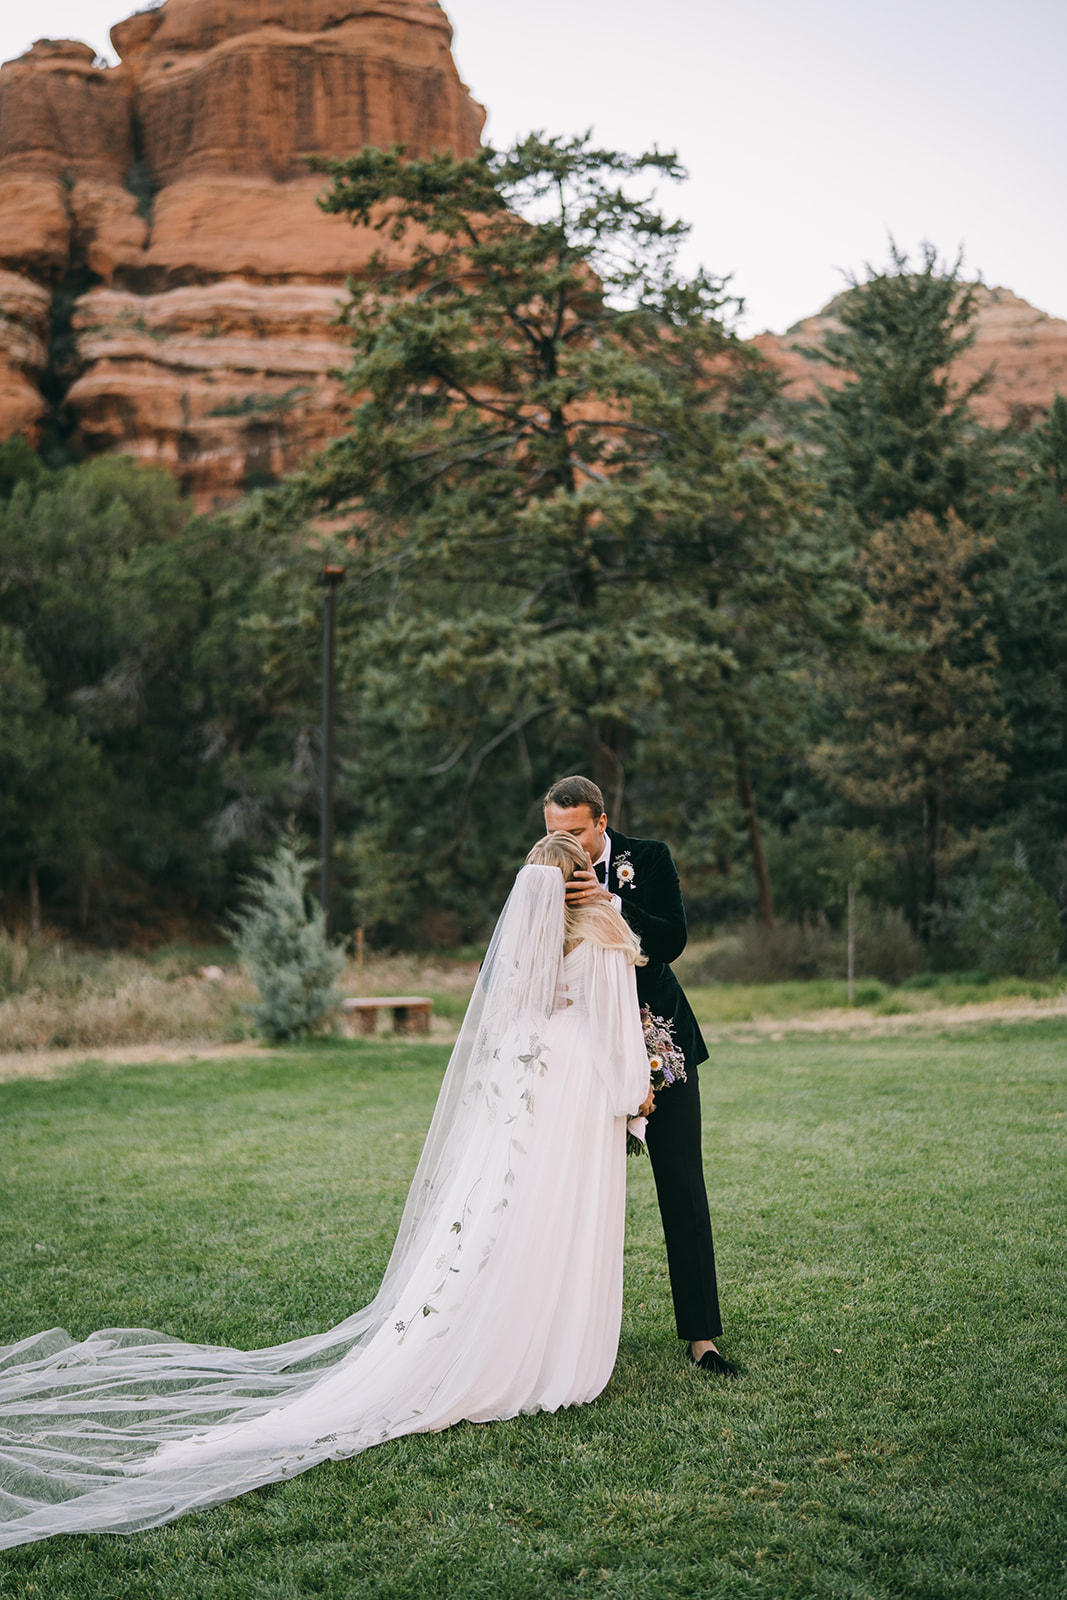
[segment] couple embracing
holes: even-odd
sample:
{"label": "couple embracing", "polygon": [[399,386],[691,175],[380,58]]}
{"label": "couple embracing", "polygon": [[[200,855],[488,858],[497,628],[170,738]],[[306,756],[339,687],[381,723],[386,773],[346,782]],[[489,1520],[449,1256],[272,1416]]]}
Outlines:
{"label": "couple embracing", "polygon": [[[501,914],[451,1057],[381,1288],[372,1303],[324,1333],[253,1352],[187,1344],[144,1329],[104,1330],[76,1344],[59,1328],[0,1350],[0,1548],[67,1531],[136,1532],[402,1435],[588,1402],[601,1393],[615,1365],[621,1323],[627,1121],[642,1112],[663,1224],[678,1335],[701,1370],[730,1376],[735,1370],[714,1346],[720,1327],[713,1246],[701,1161],[697,1065],[708,1056],[695,1019],[670,966],[686,945],[685,917],[676,869],[664,843],[628,838],[608,828],[601,791],[585,777],[556,782],[545,797],[546,836],[530,852]],[[641,1008],[668,1024],[687,1069],[669,1086],[653,1092]]]}

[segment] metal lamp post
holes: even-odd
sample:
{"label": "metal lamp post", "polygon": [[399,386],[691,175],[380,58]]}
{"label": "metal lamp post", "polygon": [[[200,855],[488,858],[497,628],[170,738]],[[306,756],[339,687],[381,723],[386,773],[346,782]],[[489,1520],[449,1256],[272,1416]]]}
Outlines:
{"label": "metal lamp post", "polygon": [[320,901],[325,914],[327,936],[332,937],[333,925],[334,784],[335,768],[335,643],[337,590],[344,577],[344,566],[326,564],[322,570],[319,582],[324,586],[323,619],[321,770]]}

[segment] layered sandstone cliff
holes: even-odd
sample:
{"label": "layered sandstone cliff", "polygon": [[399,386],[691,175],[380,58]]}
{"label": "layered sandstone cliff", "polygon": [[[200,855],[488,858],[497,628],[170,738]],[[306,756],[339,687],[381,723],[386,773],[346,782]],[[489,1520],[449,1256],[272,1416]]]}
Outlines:
{"label": "layered sandstone cliff", "polygon": [[[303,158],[403,142],[414,155],[447,148],[465,154],[477,149],[484,115],[459,80],[450,52],[451,28],[437,0],[167,0],[112,29],[119,67],[98,68],[88,45],[42,39],[23,57],[0,68],[0,439],[17,433],[34,440],[54,428],[93,451],[122,450],[168,466],[203,509],[227,502],[247,488],[277,478],[343,428],[350,402],[335,371],[347,364],[343,333],[334,325],[346,278],[383,245],[383,237],[321,212],[314,202],[323,185]],[[975,404],[982,419],[997,426],[1039,418],[1057,391],[1067,392],[1067,323],[1036,310],[1007,290],[980,288],[976,338],[954,375],[961,384],[992,367],[992,384]],[[754,342],[787,378],[786,398],[808,401],[821,381],[842,381],[811,355],[833,320],[833,305],[781,336],[763,335]]]}
{"label": "layered sandstone cliff", "polygon": [[450,53],[451,27],[436,0],[170,0],[113,28],[118,68],[94,67],[91,48],[72,41],[43,41],[0,70],[0,435],[38,436],[51,408],[92,450],[120,448],[166,464],[205,507],[281,473],[342,428],[347,400],[332,370],[346,363],[342,337],[333,324],[345,279],[382,245],[381,236],[320,212],[314,201],[324,186],[303,158],[403,142],[413,155],[448,148],[462,155],[477,149],[484,115],[461,84]]}
{"label": "layered sandstone cliff", "polygon": [[[990,374],[988,389],[973,398],[973,409],[982,422],[991,427],[1027,426],[1044,415],[1057,392],[1067,395],[1067,322],[1039,311],[1007,289],[976,286],[977,307],[973,343],[953,364],[952,383],[962,389],[986,372]],[[827,332],[841,330],[832,305],[796,325],[783,335],[763,334],[752,341],[786,379],[785,399],[804,403],[817,395],[820,382],[835,388],[845,381],[844,375],[820,362],[815,354]]]}

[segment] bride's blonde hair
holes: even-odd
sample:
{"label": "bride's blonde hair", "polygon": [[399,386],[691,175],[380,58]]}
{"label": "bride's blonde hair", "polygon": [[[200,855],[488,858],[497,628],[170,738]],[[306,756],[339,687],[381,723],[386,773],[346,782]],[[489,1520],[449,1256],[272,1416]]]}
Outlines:
{"label": "bride's blonde hair", "polygon": [[[608,949],[617,949],[624,952],[632,964],[643,966],[647,961],[637,936],[614,906],[601,902],[575,907],[564,905],[564,934],[566,948],[583,941]],[[526,865],[546,865],[558,867],[566,883],[579,870],[587,868],[588,859],[585,851],[575,838],[564,832],[552,832],[543,837],[530,851],[526,859]]]}

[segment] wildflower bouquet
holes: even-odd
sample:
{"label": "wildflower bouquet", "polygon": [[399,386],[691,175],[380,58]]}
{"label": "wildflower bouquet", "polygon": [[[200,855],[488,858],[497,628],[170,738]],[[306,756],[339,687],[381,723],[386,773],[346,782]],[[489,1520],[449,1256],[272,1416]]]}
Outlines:
{"label": "wildflower bouquet", "polygon": [[[658,1093],[676,1082],[686,1080],[684,1053],[675,1042],[671,1023],[651,1013],[645,1005],[641,1010],[641,1018],[649,1060],[650,1078],[653,1091]],[[631,1155],[642,1154],[646,1148],[647,1117],[637,1116],[627,1120],[627,1153]]]}

